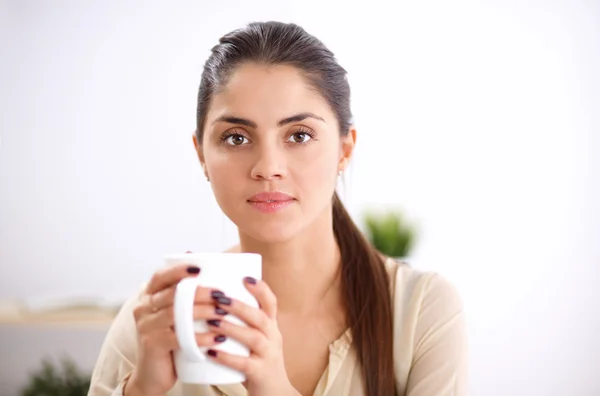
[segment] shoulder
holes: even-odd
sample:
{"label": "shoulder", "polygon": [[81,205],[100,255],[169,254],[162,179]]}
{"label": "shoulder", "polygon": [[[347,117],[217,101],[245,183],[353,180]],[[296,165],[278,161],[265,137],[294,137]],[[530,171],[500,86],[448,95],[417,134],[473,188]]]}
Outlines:
{"label": "shoulder", "polygon": [[463,305],[461,296],[454,284],[445,277],[437,272],[420,270],[415,268],[404,262],[388,258],[385,262],[390,281],[390,290],[394,307],[394,311],[410,308],[415,309],[422,309],[424,304],[430,305],[435,303],[437,309],[442,311],[447,310],[462,310]]}
{"label": "shoulder", "polygon": [[[449,360],[455,355],[463,356],[466,349],[466,325],[462,299],[456,287],[448,279],[436,272],[419,270],[407,264],[389,258],[386,262],[386,268],[390,278],[394,335],[394,343],[393,350],[396,375],[402,390],[406,386],[406,382],[416,360],[429,350],[433,350],[433,345],[452,345],[442,354]],[[449,350],[456,350],[457,354],[452,354]]]}

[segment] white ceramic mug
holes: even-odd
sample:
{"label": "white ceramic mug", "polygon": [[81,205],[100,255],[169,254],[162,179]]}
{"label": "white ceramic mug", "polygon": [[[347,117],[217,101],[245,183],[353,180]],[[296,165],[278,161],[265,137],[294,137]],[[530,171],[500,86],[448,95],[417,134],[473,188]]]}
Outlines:
{"label": "white ceramic mug", "polygon": [[[228,297],[241,301],[251,306],[258,308],[258,303],[245,287],[243,279],[248,276],[258,279],[262,279],[262,262],[260,254],[246,253],[189,253],[165,256],[166,265],[191,264],[200,267],[201,271],[198,276],[186,278],[179,282],[176,288],[174,306],[174,327],[180,348],[174,352],[174,359],[177,378],[183,383],[207,384],[212,385],[243,383],[246,379],[245,374],[210,360],[206,355],[207,348],[198,346],[195,339],[195,333],[209,332],[209,328],[205,320],[197,320],[193,318],[194,297],[198,286],[220,290]],[[242,356],[249,356],[249,350],[246,346],[231,338],[227,338],[225,342],[216,345],[211,348]],[[246,326],[240,319],[231,314],[227,314],[220,320],[226,320],[239,325]]]}

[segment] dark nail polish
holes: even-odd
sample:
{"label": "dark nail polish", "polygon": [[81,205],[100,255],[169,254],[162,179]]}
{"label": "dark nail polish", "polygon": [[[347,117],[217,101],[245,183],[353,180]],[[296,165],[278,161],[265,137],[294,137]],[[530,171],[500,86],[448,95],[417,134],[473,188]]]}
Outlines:
{"label": "dark nail polish", "polygon": [[223,316],[228,314],[229,313],[225,310],[221,308],[217,307],[215,310],[216,314],[220,315],[224,315]]}
{"label": "dark nail polish", "polygon": [[210,319],[212,320],[208,320],[207,322],[210,326],[219,327],[221,323],[221,320],[215,319]]}
{"label": "dark nail polish", "polygon": [[192,251],[188,251],[190,250],[186,251],[186,254],[192,253]]}
{"label": "dark nail polish", "polygon": [[222,335],[219,335],[214,338],[215,342],[219,342],[219,343],[223,342],[227,339],[226,336]]}
{"label": "dark nail polish", "polygon": [[212,357],[216,357],[217,355],[217,351],[212,349],[208,349],[207,352],[208,355]]}
{"label": "dark nail polish", "polygon": [[211,298],[215,299],[215,300],[221,297],[223,297],[225,296],[223,292],[216,290],[215,290],[211,292]]}
{"label": "dark nail polish", "polygon": [[245,277],[244,280],[246,282],[250,284],[251,284],[255,285],[257,282],[258,281],[254,278],[250,277]]}
{"label": "dark nail polish", "polygon": [[190,274],[198,274],[200,272],[200,268],[195,266],[190,266],[187,268],[187,272]]}
{"label": "dark nail polish", "polygon": [[231,305],[231,299],[227,297],[219,297],[217,300],[218,303],[224,305]]}

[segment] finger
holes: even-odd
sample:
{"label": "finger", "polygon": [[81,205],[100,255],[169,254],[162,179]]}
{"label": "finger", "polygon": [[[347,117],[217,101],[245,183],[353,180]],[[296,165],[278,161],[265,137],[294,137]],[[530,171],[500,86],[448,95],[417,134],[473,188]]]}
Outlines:
{"label": "finger", "polygon": [[249,291],[257,300],[262,310],[272,319],[276,319],[277,311],[277,301],[276,297],[268,285],[264,281],[255,279],[251,277],[244,278],[244,283],[246,287]]}
{"label": "finger", "polygon": [[266,357],[266,353],[268,349],[268,340],[266,335],[262,332],[254,328],[236,325],[226,320],[212,320],[207,322],[211,328],[211,331],[218,332],[226,337],[234,339],[246,346],[255,354],[262,357]]}
{"label": "finger", "polygon": [[189,264],[180,264],[162,268],[155,272],[146,288],[146,292],[149,294],[155,293],[161,290],[176,284],[181,280],[189,276],[195,276],[200,272],[200,268],[197,266]]}
{"label": "finger", "polygon": [[[158,310],[168,307],[173,306],[175,298],[175,293],[177,285],[174,285],[150,295],[149,300],[150,306]],[[214,294],[218,296],[224,295],[220,291],[198,286],[194,298],[194,304],[213,304],[213,300],[212,295]]]}
{"label": "finger", "polygon": [[148,294],[147,300],[150,307],[152,311],[156,311],[161,310],[165,308],[173,306],[176,286],[171,286],[166,288],[152,294]]}
{"label": "finger", "polygon": [[[138,323],[138,328],[140,332],[152,331],[153,329],[170,328],[174,325],[174,309],[172,306],[159,310],[160,311],[150,313],[140,319]],[[217,311],[214,305],[202,304],[200,305],[195,305],[193,310],[195,319],[218,319],[225,315]]]}
{"label": "finger", "polygon": [[229,367],[233,369],[241,372],[247,375],[247,376],[251,376],[254,366],[254,361],[250,358],[237,355],[233,355],[226,352],[220,351],[213,349],[209,349],[207,352],[209,359]]}
{"label": "finger", "polygon": [[272,333],[271,324],[273,320],[267,316],[265,312],[258,308],[252,307],[238,300],[232,299],[228,297],[221,297],[214,300],[217,306],[218,307],[224,309],[251,327],[255,328],[268,335]]}
{"label": "finger", "polygon": [[195,337],[198,346],[207,347],[211,347],[222,343],[226,341],[227,337],[221,334],[213,332],[208,332],[206,333],[197,333]]}
{"label": "finger", "polygon": [[[179,349],[179,344],[175,331],[168,329],[164,329],[153,333],[149,336],[145,337],[140,337],[141,340],[146,340],[146,347],[154,347],[159,345],[166,349],[171,350]],[[198,346],[207,347],[211,347],[222,343],[226,341],[227,337],[217,332],[209,332],[205,333],[198,333],[194,335]]]}

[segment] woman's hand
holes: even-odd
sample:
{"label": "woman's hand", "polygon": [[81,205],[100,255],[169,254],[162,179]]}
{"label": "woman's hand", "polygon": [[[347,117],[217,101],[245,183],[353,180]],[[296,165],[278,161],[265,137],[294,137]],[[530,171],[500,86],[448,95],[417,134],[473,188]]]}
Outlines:
{"label": "woman's hand", "polygon": [[288,379],[284,364],[282,337],[276,321],[277,307],[276,297],[265,282],[248,277],[244,279],[246,287],[259,303],[260,309],[255,308],[236,300],[224,296],[214,298],[216,305],[248,324],[248,327],[239,326],[227,321],[213,321],[209,323],[216,332],[232,338],[247,346],[251,352],[249,357],[242,357],[211,349],[207,350],[209,357],[215,361],[244,373],[247,377],[246,388],[250,396],[269,396],[276,395],[286,396],[299,395]]}
{"label": "woman's hand", "polygon": [[[186,265],[178,265],[160,269],[154,274],[137,306],[134,310],[134,315],[138,336],[138,356],[135,369],[124,390],[124,396],[163,396],[174,386],[177,379],[174,366],[172,351],[177,350],[179,346],[174,329],[174,317],[173,306],[176,287],[180,280],[190,276],[195,276],[201,271],[198,267]],[[223,316],[224,312],[216,311],[211,289],[197,287],[194,304],[194,318],[214,320]],[[218,337],[219,333],[210,333],[196,334],[197,345],[210,347],[222,342],[222,337]]]}

